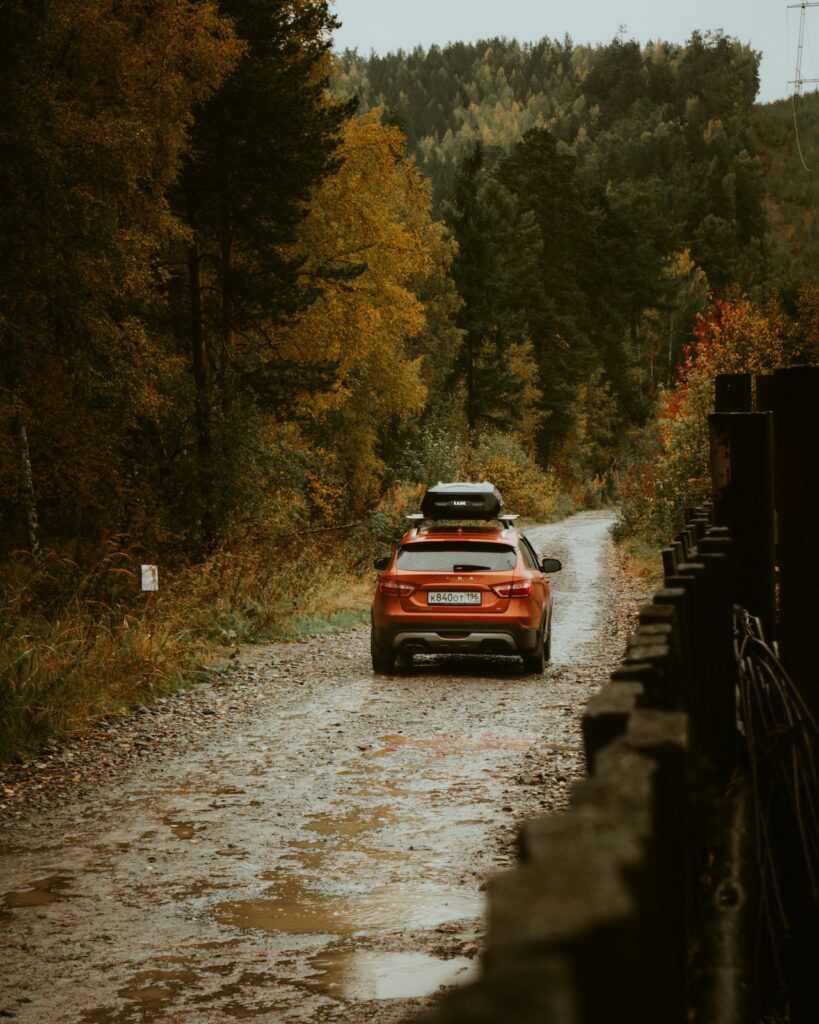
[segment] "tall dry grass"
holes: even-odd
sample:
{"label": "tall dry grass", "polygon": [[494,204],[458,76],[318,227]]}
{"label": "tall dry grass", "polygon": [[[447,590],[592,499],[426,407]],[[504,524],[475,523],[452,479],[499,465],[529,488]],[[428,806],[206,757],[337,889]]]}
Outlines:
{"label": "tall dry grass", "polygon": [[[139,593],[139,564],[150,559],[122,538],[112,538],[93,561],[81,566],[59,551],[47,552],[38,564],[22,552],[0,566],[0,761],[35,752],[47,736],[80,732],[102,715],[123,712],[197,679],[211,654],[240,643],[277,639],[347,627],[367,621],[373,586],[372,557],[387,552],[405,530],[404,513],[417,510],[425,486],[415,481],[393,486],[367,521],[351,528],[299,532],[297,540],[279,533],[265,539],[249,535],[197,565],[160,563],[160,592]],[[472,478],[490,477],[500,483],[511,508],[541,522],[562,514],[553,480],[539,472],[517,443],[493,437],[481,443],[473,455]]]}
{"label": "tall dry grass", "polygon": [[297,546],[283,544],[219,551],[203,564],[192,566],[160,566],[160,592],[145,594],[138,592],[140,553],[112,542],[93,566],[82,568],[58,552],[48,552],[38,565],[22,553],[3,566],[0,589],[0,761],[35,751],[47,736],[80,732],[101,715],[126,711],[195,679],[210,655],[228,645],[349,626],[365,620],[371,593],[372,575],[365,572],[373,553],[369,536],[318,534],[304,538]]}

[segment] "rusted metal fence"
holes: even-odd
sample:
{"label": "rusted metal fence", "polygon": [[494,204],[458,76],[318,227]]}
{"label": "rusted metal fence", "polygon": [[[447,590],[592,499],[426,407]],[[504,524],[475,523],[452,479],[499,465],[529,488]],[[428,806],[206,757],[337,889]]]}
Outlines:
{"label": "rusted metal fence", "polygon": [[487,941],[480,980],[446,996],[427,1024],[658,1022],[702,1021],[706,1024],[747,1024],[775,1012],[796,1024],[819,1021],[819,979],[814,977],[819,924],[814,893],[819,805],[816,738],[819,699],[819,367],[792,367],[765,378],[730,374],[717,379],[716,411],[710,419],[713,500],[685,511],[685,527],[663,551],[664,585],[642,609],[623,662],[584,711],[583,730],[588,776],[573,786],[567,813],[530,820],[520,831],[519,866],[490,880]]}

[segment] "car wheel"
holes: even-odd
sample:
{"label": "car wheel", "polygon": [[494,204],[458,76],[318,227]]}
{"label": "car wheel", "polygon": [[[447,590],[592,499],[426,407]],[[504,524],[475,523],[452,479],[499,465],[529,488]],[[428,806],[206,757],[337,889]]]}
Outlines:
{"label": "car wheel", "polygon": [[524,653],[523,658],[524,668],[527,673],[534,674],[543,674],[547,658],[545,647],[545,637],[543,632],[541,631],[537,645],[534,651]]}
{"label": "car wheel", "polygon": [[374,628],[371,628],[371,650],[372,666],[375,673],[382,674],[394,674],[396,658],[394,651],[384,646],[380,640]]}
{"label": "car wheel", "polygon": [[552,637],[551,622],[550,620],[548,631],[545,638],[544,645],[544,660],[547,664],[551,659],[551,643]]}

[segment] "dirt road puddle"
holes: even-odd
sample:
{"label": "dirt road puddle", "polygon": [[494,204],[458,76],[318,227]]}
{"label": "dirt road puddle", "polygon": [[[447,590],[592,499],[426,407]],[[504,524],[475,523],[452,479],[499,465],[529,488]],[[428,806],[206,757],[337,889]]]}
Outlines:
{"label": "dirt road puddle", "polygon": [[7,908],[42,907],[59,901],[69,895],[65,890],[70,887],[73,881],[73,877],[69,875],[55,875],[34,882],[25,890],[5,893],[1,904]]}
{"label": "dirt road puddle", "polygon": [[343,815],[327,812],[312,815],[309,823],[305,827],[307,831],[330,837],[353,838],[381,829],[395,817],[394,808],[386,805],[376,807],[352,810]]}
{"label": "dirt road puddle", "polygon": [[482,912],[482,897],[466,889],[461,891],[431,884],[423,885],[399,883],[380,885],[365,892],[331,892],[309,887],[309,881],[294,875],[286,875],[259,899],[223,902],[214,908],[213,916],[220,924],[238,928],[294,935],[323,935],[340,936],[373,932],[389,932],[404,928],[431,929],[452,921],[479,917]]}
{"label": "dirt road puddle", "polygon": [[129,761],[123,772],[93,774],[75,797],[55,789],[55,799],[0,824],[0,947],[0,1015],[24,1024],[208,1024],[249,1019],[264,1024],[394,1024],[443,987],[468,983],[482,944],[483,879],[514,860],[515,822],[564,806],[571,780],[583,771],[579,712],[615,663],[619,626],[606,607],[619,599],[623,585],[608,554],[612,513],[591,513],[529,531],[539,549],[564,561],[565,571],[555,578],[554,666],[540,677],[525,675],[516,659],[422,657],[409,671],[385,678],[371,672],[368,630],[261,648],[258,655],[277,672],[235,670],[169,711],[170,733],[151,715],[123,724],[123,736],[137,739],[147,730],[181,737],[151,757]]}
{"label": "dirt road puddle", "polygon": [[422,997],[433,994],[442,986],[460,985],[471,981],[478,971],[475,962],[465,958],[443,960],[419,953],[359,951],[324,953],[312,959],[312,966],[317,970],[317,978],[309,983],[309,987],[333,997],[359,1001]]}

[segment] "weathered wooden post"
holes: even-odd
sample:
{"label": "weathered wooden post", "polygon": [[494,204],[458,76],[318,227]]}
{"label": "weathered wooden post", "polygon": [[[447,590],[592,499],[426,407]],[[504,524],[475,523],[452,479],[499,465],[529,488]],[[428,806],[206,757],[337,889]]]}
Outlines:
{"label": "weathered wooden post", "polygon": [[675,574],[665,577],[665,588],[685,591],[688,617],[688,675],[686,680],[683,706],[690,716],[691,746],[700,751],[704,748],[705,713],[703,692],[706,668],[705,615],[707,596],[704,565],[699,561],[692,562],[680,561],[677,565]]}
{"label": "weathered wooden post", "polygon": [[773,412],[775,400],[775,378],[774,373],[755,376],[755,396],[754,409],[758,412]]}
{"label": "weathered wooden post", "polygon": [[819,367],[797,366],[777,371],[775,377],[775,413],[781,602],[780,607],[779,640],[784,662],[814,716],[819,718],[819,630],[816,619],[819,608]]}
{"label": "weathered wooden post", "polygon": [[711,862],[708,869],[700,874],[697,929],[701,945],[701,965],[698,989],[692,994],[697,1019],[712,1024],[745,1024],[758,1019],[757,967],[755,953],[759,917],[758,880],[752,797],[749,781],[744,780],[719,797],[709,808],[706,828]]}
{"label": "weathered wooden post", "polygon": [[[656,591],[653,598],[654,605],[669,607],[673,608],[678,634],[684,673],[683,685],[687,696],[693,664],[693,643],[691,633],[691,619],[690,596],[685,588],[681,587],[666,588]],[[684,707],[688,701],[684,701]]]}
{"label": "weathered wooden post", "polygon": [[644,697],[644,688],[639,682],[622,682],[607,685],[591,698],[585,709],[582,721],[582,731],[587,772],[592,775],[595,770],[595,760],[599,752],[612,742],[626,733],[630,716]]}
{"label": "weathered wooden post", "polygon": [[732,583],[729,555],[704,553],[698,556],[706,571],[705,580],[704,639],[705,655],[701,694],[703,714],[702,731],[703,750],[721,773],[727,776],[735,766],[737,750],[736,710],[735,693],[737,673],[733,651],[731,587]]}
{"label": "weathered wooden post", "polygon": [[[814,717],[819,719],[819,631],[816,620],[819,603],[819,367],[795,366],[775,372],[774,416],[778,529],[778,553],[780,568],[780,606],[778,637],[784,664]],[[786,953],[786,968],[793,1024],[814,1024],[819,1018],[819,987],[816,982],[816,943],[819,932],[819,910],[809,896],[807,873],[794,829],[791,834],[779,837],[778,846],[783,865],[786,909],[789,913],[791,930]]]}
{"label": "weathered wooden post", "polygon": [[767,412],[750,413],[715,413],[709,417],[711,472],[715,522],[730,529],[733,545],[734,599],[751,613],[762,620],[768,640],[773,638],[775,625],[775,587],[774,564],[775,521],[773,483],[773,415]]}
{"label": "weathered wooden post", "polygon": [[612,684],[638,684],[642,687],[643,695],[640,701],[640,706],[659,709],[666,706],[668,687],[663,666],[649,661],[639,662],[629,661],[611,673],[610,678]]}
{"label": "weathered wooden post", "polygon": [[[631,716],[624,742],[633,750],[653,759],[657,763],[658,801],[658,817],[655,834],[666,948],[656,950],[668,992],[665,1012],[660,1019],[670,1022],[687,1020],[685,1002],[685,981],[688,953],[688,942],[686,918],[687,894],[687,848],[689,840],[689,796],[687,783],[689,755],[688,720],[685,714],[677,712],[661,712],[638,709]],[[598,756],[601,772],[607,768],[606,751]],[[614,1012],[609,1019],[617,1019]]]}
{"label": "weathered wooden post", "polygon": [[718,374],[716,381],[715,411],[720,412],[750,412],[752,408],[752,376],[748,373]]}
{"label": "weathered wooden post", "polygon": [[[676,695],[679,689],[676,677],[676,669],[671,656],[671,649],[664,638],[643,637],[636,633],[629,643],[621,670],[635,669],[641,666],[650,666],[653,671],[653,677],[656,681],[656,687],[647,682],[643,683],[647,704],[651,707],[670,709],[674,707]],[[612,673],[612,682],[640,681],[639,678],[626,679],[622,674]]]}
{"label": "weathered wooden post", "polygon": [[[486,981],[529,966],[532,979],[532,996],[543,986],[562,996],[567,1008],[565,1019],[592,1024],[605,1024],[614,1006],[621,1019],[647,1022],[657,1019],[645,1012],[644,999],[652,977],[642,955],[638,907],[624,880],[629,870],[639,867],[640,846],[633,835],[613,833],[606,843],[579,818],[572,816],[572,821],[556,822],[548,844],[532,833],[523,844],[531,859],[518,868],[492,876],[488,884],[487,947],[483,959]],[[568,986],[562,990],[549,979],[548,972],[557,959],[569,964]],[[552,1015],[539,1017],[543,1021],[560,1020],[553,1004]],[[483,1020],[518,1020],[517,1016],[503,1016]]]}

